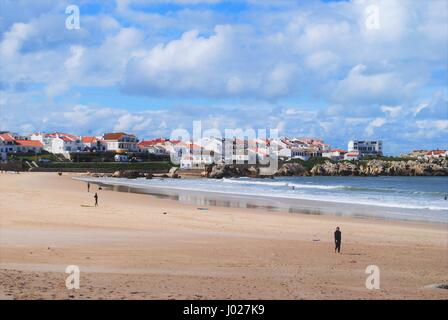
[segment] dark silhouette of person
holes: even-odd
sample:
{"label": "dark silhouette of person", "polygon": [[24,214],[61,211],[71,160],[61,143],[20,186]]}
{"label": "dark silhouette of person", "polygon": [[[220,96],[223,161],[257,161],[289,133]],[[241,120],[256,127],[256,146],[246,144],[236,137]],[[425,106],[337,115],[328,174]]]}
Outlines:
{"label": "dark silhouette of person", "polygon": [[98,206],[98,195],[96,192],[94,196],[95,202],[95,206]]}
{"label": "dark silhouette of person", "polygon": [[340,253],[341,243],[341,232],[339,227],[336,227],[336,231],[334,232],[335,242],[335,254],[336,252]]}
{"label": "dark silhouette of person", "polygon": [[89,193],[90,191],[90,183],[88,182],[87,185],[87,189]]}

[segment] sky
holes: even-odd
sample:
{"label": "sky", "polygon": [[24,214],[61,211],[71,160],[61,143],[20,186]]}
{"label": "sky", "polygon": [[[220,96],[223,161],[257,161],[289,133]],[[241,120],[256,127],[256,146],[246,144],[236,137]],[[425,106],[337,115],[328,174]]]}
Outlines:
{"label": "sky", "polygon": [[[122,131],[137,134],[140,138],[169,137],[174,129],[191,129],[194,121],[201,121],[203,129],[277,129],[280,136],[297,137],[311,136],[321,138],[335,147],[346,148],[349,139],[383,139],[385,153],[395,155],[417,149],[448,149],[448,0],[354,0],[350,1],[256,0],[126,0],[106,1],[0,0],[0,129],[23,133],[59,131],[81,135],[97,135],[105,132]],[[79,7],[79,29],[66,28],[67,19],[73,21],[66,9],[71,4]]]}

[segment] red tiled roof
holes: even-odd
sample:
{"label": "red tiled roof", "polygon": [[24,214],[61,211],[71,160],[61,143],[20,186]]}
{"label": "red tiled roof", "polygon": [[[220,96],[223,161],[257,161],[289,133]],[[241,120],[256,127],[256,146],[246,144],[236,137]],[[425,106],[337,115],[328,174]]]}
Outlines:
{"label": "red tiled roof", "polygon": [[13,136],[11,134],[7,133],[2,133],[4,134],[0,134],[0,139],[4,141],[11,142],[13,142],[15,140]]}
{"label": "red tiled roof", "polygon": [[40,141],[34,140],[16,140],[16,143],[21,146],[26,147],[43,147],[43,145]]}
{"label": "red tiled roof", "polygon": [[429,152],[428,151],[427,155],[440,155],[446,153],[446,151],[444,150],[433,150]]}
{"label": "red tiled roof", "polygon": [[56,133],[49,134],[45,134],[45,137],[48,138],[59,138],[65,141],[68,141],[72,142],[78,140],[78,136],[77,138],[75,135],[63,133],[56,132]]}
{"label": "red tiled roof", "polygon": [[96,137],[92,137],[87,136],[83,137],[82,137],[81,141],[84,143],[95,143],[97,141]]}
{"label": "red tiled roof", "polygon": [[104,140],[118,140],[124,136],[129,136],[133,137],[133,135],[129,135],[125,133],[121,132],[119,133],[106,133],[104,136]]}
{"label": "red tiled roof", "polygon": [[151,146],[157,144],[166,142],[166,140],[162,138],[157,138],[159,139],[148,140],[144,140],[139,143],[138,142],[138,146],[142,147]]}

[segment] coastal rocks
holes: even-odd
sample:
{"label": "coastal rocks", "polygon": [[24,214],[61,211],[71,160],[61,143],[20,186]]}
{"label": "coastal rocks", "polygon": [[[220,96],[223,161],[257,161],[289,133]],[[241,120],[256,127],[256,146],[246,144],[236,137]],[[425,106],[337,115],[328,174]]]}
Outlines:
{"label": "coastal rocks", "polygon": [[142,177],[142,175],[139,171],[131,170],[126,170],[121,172],[121,178],[134,179],[138,179],[136,178]]}
{"label": "coastal rocks", "polygon": [[448,161],[445,159],[437,159],[425,160],[421,160],[407,160],[399,161],[377,160],[371,160],[367,162],[363,161],[355,162],[342,162],[334,163],[327,161],[322,164],[315,165],[310,171],[310,174],[316,176],[322,175],[323,176],[378,176],[382,175],[395,176],[448,176]]}
{"label": "coastal rocks", "polygon": [[210,178],[218,179],[236,177],[258,177],[258,168],[254,167],[248,167],[236,165],[231,165],[219,164],[211,167],[211,169],[205,171],[206,176]]}
{"label": "coastal rocks", "polygon": [[349,163],[333,163],[329,161],[323,162],[325,163],[315,165],[311,170],[310,173],[313,176],[318,176],[322,175],[329,176],[354,176],[359,174],[359,171],[356,165]]}
{"label": "coastal rocks", "polygon": [[252,166],[247,169],[247,176],[252,177],[254,178],[259,177],[259,168],[255,167],[256,166]]}
{"label": "coastal rocks", "polygon": [[121,176],[121,171],[115,171],[112,175],[112,177],[116,178],[120,178]]}
{"label": "coastal rocks", "polygon": [[168,177],[173,178],[178,178],[180,177],[178,173],[179,169],[178,167],[173,167],[169,170]]}
{"label": "coastal rocks", "polygon": [[274,174],[277,176],[301,176],[305,174],[306,172],[305,168],[300,164],[298,163],[286,163],[281,166],[279,170]]}
{"label": "coastal rocks", "polygon": [[329,160],[319,164],[314,165],[312,168],[307,170],[302,164],[296,163],[285,163],[274,173],[265,174],[264,167],[241,165],[227,165],[223,164],[207,166],[200,176],[217,179],[241,177],[252,177],[256,178],[274,176],[373,176],[379,176],[383,175],[392,176],[448,176],[448,159],[430,159],[402,160],[382,160],[374,159],[376,160],[347,161],[333,162]]}
{"label": "coastal rocks", "polygon": [[386,169],[386,165],[384,161],[376,160],[371,160],[365,165],[361,165],[359,169],[359,171],[360,175],[371,176],[375,176],[382,175],[384,174]]}
{"label": "coastal rocks", "polygon": [[145,173],[147,174],[144,174],[144,177],[147,179],[152,179],[153,178],[153,174],[149,173]]}

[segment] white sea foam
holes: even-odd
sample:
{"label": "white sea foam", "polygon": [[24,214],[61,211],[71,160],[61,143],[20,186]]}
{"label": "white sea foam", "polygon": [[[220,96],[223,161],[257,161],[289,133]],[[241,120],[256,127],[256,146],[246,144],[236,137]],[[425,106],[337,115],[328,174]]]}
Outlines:
{"label": "white sea foam", "polygon": [[[258,197],[276,199],[303,200],[351,205],[358,205],[400,209],[404,209],[437,211],[448,214],[448,200],[446,205],[435,205],[429,201],[413,202],[409,199],[388,197],[387,199],[379,197],[369,196],[362,196],[356,193],[343,191],[337,194],[333,194],[331,190],[353,189],[356,190],[361,188],[338,185],[300,184],[282,181],[264,181],[244,179],[227,179],[219,180],[205,179],[191,180],[153,179],[149,180],[143,179],[130,180],[126,179],[108,178],[90,178],[81,180],[87,180],[99,182],[106,184],[142,188],[154,191],[154,189],[162,190],[174,190],[186,192],[196,192],[229,195],[241,197]],[[311,191],[313,189],[325,191],[329,189],[329,192],[320,194]],[[272,187],[271,189],[263,189],[259,186]],[[238,188],[234,185],[243,185],[247,187]],[[283,187],[280,191],[277,187]],[[296,192],[304,189],[304,192]],[[295,190],[290,189],[293,185]]]}

